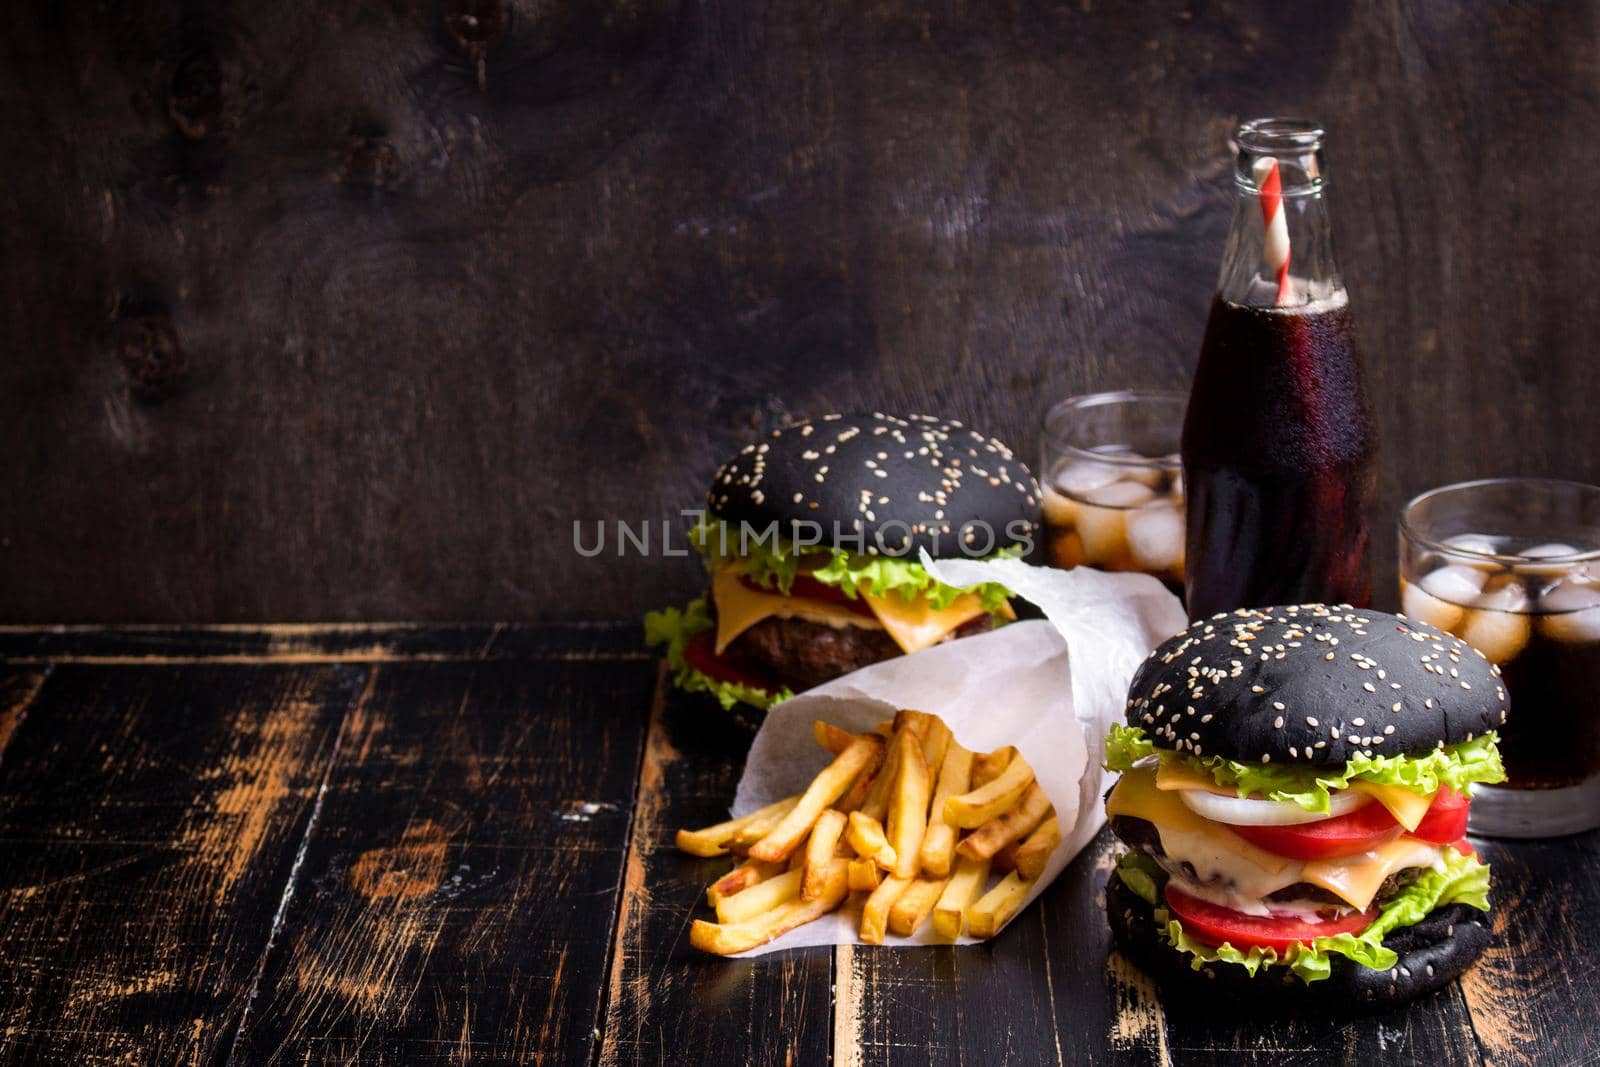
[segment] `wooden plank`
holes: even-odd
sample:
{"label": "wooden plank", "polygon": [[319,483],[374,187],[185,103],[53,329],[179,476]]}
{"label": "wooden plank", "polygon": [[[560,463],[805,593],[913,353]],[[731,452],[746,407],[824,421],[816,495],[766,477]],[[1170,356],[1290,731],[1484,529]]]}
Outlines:
{"label": "wooden plank", "polygon": [[1110,950],[1110,932],[1104,918],[1103,886],[1114,855],[1109,833],[1098,835],[1039,899],[992,942],[984,946],[921,949],[841,948],[836,968],[835,1062],[867,1065],[990,1062],[1053,1064],[1078,1063],[1159,1064],[1165,1062],[1165,1024],[1155,990],[1145,977]]}
{"label": "wooden plank", "polygon": [[0,659],[16,664],[81,663],[108,665],[139,665],[201,663],[338,663],[451,661],[524,658],[587,659],[653,659],[642,646],[642,629],[638,623],[580,623],[549,625],[482,624],[441,626],[416,623],[282,624],[233,626],[35,627],[0,627]]}
{"label": "wooden plank", "polygon": [[1493,868],[1496,943],[1460,982],[1484,1059],[1495,1064],[1588,1064],[1600,1057],[1600,1029],[1593,1014],[1600,1003],[1600,970],[1593,964],[1600,951],[1600,831],[1543,841],[1479,842],[1480,849]]}
{"label": "wooden plank", "polygon": [[5,750],[26,715],[29,708],[49,673],[49,668],[25,668],[13,666],[0,666],[0,762],[3,762]]}
{"label": "wooden plank", "polygon": [[39,692],[0,764],[0,1019],[0,1062],[215,1062],[228,1050],[268,944],[269,934],[331,755],[340,720],[365,681],[365,671],[347,667],[261,667],[109,668],[57,667]]}
{"label": "wooden plank", "polygon": [[1042,918],[1050,950],[1046,965],[1059,1023],[1065,1062],[1158,1065],[1168,1062],[1165,1018],[1158,992],[1151,980],[1112,948],[1110,930],[1105,917],[1104,887],[1122,846],[1104,828],[1066,869],[1057,884],[1042,899]]}
{"label": "wooden plank", "polygon": [[838,951],[834,1053],[836,1062],[869,1065],[955,1064],[977,1058],[985,1062],[1061,1064],[1062,1052],[1049,986],[1043,979],[1047,943],[1037,907],[1013,922],[991,946],[897,949],[874,946],[844,947]]}
{"label": "wooden plank", "polygon": [[355,1059],[368,1063],[499,1062],[587,1062],[599,1011],[647,708],[656,670],[646,663],[559,660],[379,665],[371,697],[346,732],[278,939],[237,1046],[240,1062],[268,1063]]}
{"label": "wooden plank", "polygon": [[688,946],[686,934],[691,918],[706,916],[702,889],[729,866],[727,861],[699,860],[679,854],[672,843],[676,828],[711,824],[725,818],[754,728],[702,700],[662,691],[653,707],[635,811],[599,1058],[600,1065],[673,1063],[824,1064],[829,1056],[831,951],[823,948],[785,952],[747,960],[726,960],[700,955]]}

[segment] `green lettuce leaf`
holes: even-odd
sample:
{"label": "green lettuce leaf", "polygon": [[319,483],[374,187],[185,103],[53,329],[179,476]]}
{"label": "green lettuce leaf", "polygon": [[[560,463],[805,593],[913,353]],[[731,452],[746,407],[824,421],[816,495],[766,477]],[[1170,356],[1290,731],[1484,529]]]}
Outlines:
{"label": "green lettuce leaf", "polygon": [[1105,769],[1115,771],[1127,771],[1141,760],[1155,753],[1156,747],[1141,728],[1113,722],[1105,739],[1106,754],[1104,764]]}
{"label": "green lettuce leaf", "polygon": [[1158,905],[1158,898],[1167,876],[1154,859],[1143,853],[1130,851],[1122,854],[1117,861],[1116,874],[1123,883],[1148,904],[1154,907]]}
{"label": "green lettuce leaf", "polygon": [[1234,788],[1239,797],[1252,796],[1295,802],[1308,811],[1327,813],[1331,794],[1357,780],[1396,786],[1427,796],[1445,785],[1469,795],[1471,784],[1500,782],[1506,778],[1493,732],[1450,746],[1439,747],[1421,755],[1365,756],[1358,754],[1340,768],[1314,768],[1303,765],[1244,763],[1220,757],[1196,757],[1166,749],[1158,749],[1140,727],[1113,723],[1106,739],[1106,769],[1126,771],[1141,759],[1156,753],[1161,760],[1180,759],[1222,786]]}
{"label": "green lettuce leaf", "polygon": [[[964,593],[977,593],[986,612],[1002,616],[1010,594],[1006,587],[995,582],[962,589],[937,582],[917,560],[811,547],[798,552],[780,541],[744,539],[742,544],[739,529],[714,518],[704,517],[688,534],[689,541],[706,559],[709,570],[742,559],[744,576],[764,588],[774,588],[787,595],[804,562],[807,566],[826,555],[826,562],[808,573],[813,579],[841,590],[848,598],[855,599],[863,583],[871,596],[883,597],[894,591],[908,602],[925,596],[936,609],[943,609]],[[1013,555],[1015,550],[1003,549],[996,556]]]}
{"label": "green lettuce leaf", "polygon": [[1264,966],[1284,964],[1307,984],[1330,977],[1333,956],[1343,956],[1363,966],[1384,971],[1396,965],[1397,953],[1383,945],[1383,938],[1393,930],[1418,923],[1435,909],[1457,903],[1488,911],[1489,867],[1473,857],[1445,848],[1443,870],[1429,869],[1383,904],[1375,921],[1362,931],[1315,938],[1311,943],[1298,943],[1280,955],[1275,949],[1255,947],[1242,950],[1227,943],[1214,947],[1192,939],[1164,906],[1159,906],[1157,894],[1166,874],[1145,855],[1119,858],[1117,876],[1155,908],[1154,916],[1170,945],[1192,955],[1191,966],[1198,970],[1207,963],[1225,962],[1241,965],[1253,976]]}
{"label": "green lettuce leaf", "polygon": [[684,609],[668,608],[647,613],[644,619],[645,639],[647,646],[666,645],[665,657],[672,672],[674,685],[686,691],[709,693],[717,699],[723,708],[728,709],[740,702],[765,709],[793,695],[787,688],[776,693],[737,683],[718,681],[693,668],[685,660],[684,651],[690,639],[696,634],[711,627],[712,623],[703,598],[690,602]]}

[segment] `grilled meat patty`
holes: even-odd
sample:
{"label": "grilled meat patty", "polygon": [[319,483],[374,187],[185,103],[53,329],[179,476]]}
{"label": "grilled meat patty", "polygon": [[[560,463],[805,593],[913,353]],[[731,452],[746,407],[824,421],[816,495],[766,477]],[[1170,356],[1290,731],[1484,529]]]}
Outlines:
{"label": "grilled meat patty", "polygon": [[[858,669],[902,654],[901,649],[885,630],[853,626],[837,627],[796,618],[768,618],[747,630],[731,642],[723,655],[743,668],[770,678],[796,691],[808,689]],[[969,621],[953,632],[952,639],[991,630],[994,621],[987,615]]]}
{"label": "grilled meat patty", "polygon": [[[1159,859],[1164,856],[1157,827],[1149,821],[1129,816],[1118,815],[1110,818],[1110,826],[1114,834],[1132,849]],[[1266,896],[1266,901],[1308,901],[1331,906],[1349,906],[1346,902],[1325,889],[1300,881]],[[1375,902],[1385,900],[1417,876],[1421,869],[1414,868],[1396,872],[1383,882],[1374,898]],[[1192,865],[1183,862],[1182,867],[1189,876],[1199,882]]]}

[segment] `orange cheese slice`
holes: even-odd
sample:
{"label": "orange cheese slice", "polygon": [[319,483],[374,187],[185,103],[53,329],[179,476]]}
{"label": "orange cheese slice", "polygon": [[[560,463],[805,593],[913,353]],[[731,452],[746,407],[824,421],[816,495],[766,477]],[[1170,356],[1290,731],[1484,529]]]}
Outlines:
{"label": "orange cheese slice", "polygon": [[1183,759],[1162,759],[1156,774],[1155,787],[1162,791],[1183,790],[1198,790],[1225,796],[1236,796],[1238,791],[1217,784],[1211,776],[1195,769]]}
{"label": "orange cheese slice", "polygon": [[[1147,767],[1136,767],[1124,773],[1106,802],[1107,816],[1125,815],[1150,821],[1158,829],[1203,836],[1209,846],[1232,854],[1270,874],[1281,871],[1293,862],[1250,843],[1221,824],[1204,818],[1187,807],[1172,790],[1158,788],[1155,770]],[[1174,856],[1178,861],[1189,857]]]}
{"label": "orange cheese slice", "polygon": [[859,594],[883,627],[902,649],[909,654],[936,644],[962,625],[985,614],[981,599],[975,594],[961,594],[945,609],[935,609],[924,596],[908,601],[894,591],[883,597],[872,596],[863,590]]}
{"label": "orange cheese slice", "polygon": [[1302,871],[1302,880],[1332,892],[1360,911],[1366,911],[1385,879],[1399,870],[1420,866],[1430,866],[1441,857],[1441,846],[1402,836],[1362,855],[1338,859],[1307,862]]}
{"label": "orange cheese slice", "polygon": [[1398,786],[1377,784],[1358,780],[1350,783],[1349,790],[1369,795],[1386,808],[1408,833],[1416,829],[1433,803],[1434,794],[1421,794]]}
{"label": "orange cheese slice", "polygon": [[712,578],[712,597],[717,609],[717,630],[715,650],[719,655],[736,637],[768,617],[795,618],[837,627],[852,626],[878,630],[882,625],[873,619],[851,611],[843,605],[800,597],[784,596],[776,592],[752,589],[739,580],[739,564],[732,564],[716,570]]}

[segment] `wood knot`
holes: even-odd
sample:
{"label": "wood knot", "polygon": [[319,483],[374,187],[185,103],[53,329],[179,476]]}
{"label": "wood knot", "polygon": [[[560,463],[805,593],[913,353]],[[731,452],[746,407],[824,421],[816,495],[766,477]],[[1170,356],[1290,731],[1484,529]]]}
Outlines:
{"label": "wood knot", "polygon": [[511,20],[511,10],[505,0],[446,0],[444,18],[446,30],[474,68],[480,91],[486,89],[486,70],[489,57],[507,34]]}
{"label": "wood knot", "polygon": [[356,892],[371,900],[394,898],[408,899],[426,895],[437,889],[444,880],[447,836],[444,830],[430,819],[406,827],[398,844],[363,852],[350,868],[350,881]]}
{"label": "wood knot", "polygon": [[113,330],[116,356],[135,398],[145,403],[156,403],[171,397],[181,388],[188,374],[188,362],[169,314],[161,309],[148,309],[120,316]]}
{"label": "wood knot", "polygon": [[190,53],[178,63],[168,89],[167,103],[168,113],[180,133],[188,139],[197,141],[216,131],[223,122],[224,106],[224,81],[221,63],[214,51],[207,49]]}
{"label": "wood knot", "polygon": [[380,192],[391,188],[398,183],[400,172],[399,156],[392,144],[383,138],[365,137],[354,140],[339,168],[337,179],[341,184],[355,190]]}

